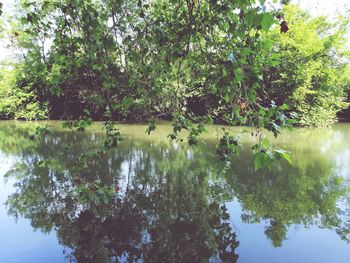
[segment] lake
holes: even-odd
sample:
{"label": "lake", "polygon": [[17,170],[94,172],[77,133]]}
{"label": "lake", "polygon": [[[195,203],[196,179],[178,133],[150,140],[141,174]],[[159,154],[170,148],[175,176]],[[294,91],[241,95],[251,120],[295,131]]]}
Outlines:
{"label": "lake", "polygon": [[[349,263],[350,252],[350,124],[337,124],[329,128],[319,129],[301,128],[283,132],[276,140],[272,139],[274,146],[292,151],[293,166],[283,160],[276,162],[270,170],[266,168],[255,171],[250,147],[257,139],[248,134],[242,137],[242,152],[228,164],[216,159],[215,149],[219,127],[211,127],[199,145],[192,146],[179,142],[170,142],[167,138],[172,126],[162,122],[149,137],[145,132],[147,125],[119,125],[124,140],[118,147],[107,153],[93,151],[103,140],[100,123],[83,133],[62,129],[62,122],[46,122],[54,131],[48,135],[31,137],[38,123],[7,121],[1,121],[0,128],[0,263],[83,262],[277,262],[319,263],[326,262]],[[236,133],[242,128],[232,128],[231,133]]]}

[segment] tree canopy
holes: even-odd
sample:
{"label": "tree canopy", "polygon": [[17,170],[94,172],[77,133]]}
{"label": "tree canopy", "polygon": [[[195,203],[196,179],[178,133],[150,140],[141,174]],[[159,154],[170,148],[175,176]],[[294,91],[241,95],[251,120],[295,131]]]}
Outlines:
{"label": "tree canopy", "polygon": [[276,30],[269,31],[269,36],[274,44],[274,48],[265,55],[277,57],[276,65],[266,68],[264,78],[270,98],[274,100],[278,104],[287,103],[299,116],[300,124],[304,125],[319,126],[326,126],[332,124],[335,120],[339,111],[349,106],[349,103],[345,102],[350,85],[349,48],[348,36],[349,28],[349,16],[340,16],[336,19],[332,20],[324,16],[312,17],[311,15],[294,5],[284,6],[285,17],[292,29],[286,34],[281,34]]}
{"label": "tree canopy", "polygon": [[[333,22],[324,17],[313,18],[300,9],[283,1],[279,5],[265,1],[199,0],[166,1],[158,0],[117,0],[38,1],[20,0],[7,34],[18,53],[18,61],[9,69],[3,70],[3,75],[0,79],[0,114],[2,118],[33,119],[64,119],[69,121],[66,127],[84,130],[94,120],[105,120],[109,140],[106,145],[115,146],[122,137],[111,121],[149,121],[148,134],[154,130],[158,119],[172,120],[173,131],[168,138],[176,140],[181,130],[189,130],[188,144],[196,144],[206,124],[244,125],[254,127],[259,143],[254,149],[257,153],[255,161],[257,165],[281,157],[289,160],[286,151],[268,151],[269,145],[260,131],[266,129],[277,135],[282,127],[296,124],[318,126],[328,125],[336,121],[336,114],[348,105],[345,100],[349,85],[348,50],[346,46],[346,34],[349,24],[348,16]],[[222,159],[238,151],[237,139],[223,131],[217,152]]]}

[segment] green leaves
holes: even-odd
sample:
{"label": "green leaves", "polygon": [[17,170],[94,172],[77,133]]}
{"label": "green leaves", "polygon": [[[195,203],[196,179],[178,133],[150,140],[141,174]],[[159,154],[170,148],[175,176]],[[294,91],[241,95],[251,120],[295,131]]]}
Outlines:
{"label": "green leaves", "polygon": [[216,153],[219,158],[220,159],[224,161],[228,161],[231,156],[232,158],[232,155],[240,153],[241,145],[239,141],[239,137],[230,135],[226,131],[220,140],[218,145],[216,149]]}
{"label": "green leaves", "polygon": [[64,128],[67,128],[72,130],[76,130],[80,132],[84,132],[86,129],[92,125],[92,119],[88,117],[82,117],[78,120],[72,121],[67,121],[62,124],[63,129]]}
{"label": "green leaves", "polygon": [[[268,105],[263,97],[268,87],[263,75],[266,64],[271,65],[274,56],[263,56],[266,50],[273,50],[273,40],[266,37],[264,31],[270,30],[275,20],[265,6],[265,1],[261,1],[261,6],[254,5],[252,1],[212,1],[208,0],[191,2],[193,6],[189,7],[187,1],[152,1],[146,4],[137,0],[123,1],[108,4],[100,0],[90,0],[73,2],[65,0],[56,2],[20,2],[21,22],[19,36],[25,31],[25,44],[19,43],[25,50],[24,65],[15,84],[22,88],[25,82],[29,88],[40,100],[49,103],[50,116],[73,119],[65,124],[66,128],[84,131],[92,122],[92,118],[99,120],[107,120],[104,127],[106,133],[105,148],[117,147],[123,137],[112,121],[150,121],[145,133],[150,134],[156,127],[155,118],[173,119],[173,132],[168,136],[172,140],[179,140],[178,135],[183,129],[189,132],[187,142],[191,145],[197,144],[199,136],[205,131],[206,119],[210,119],[217,123],[229,125],[245,125],[260,128],[265,128],[277,135],[287,123],[288,116],[282,111],[288,111],[286,107],[280,108],[276,105]],[[221,159],[227,159],[231,154],[239,153],[239,145],[236,139],[224,133],[219,143],[217,152]],[[52,40],[52,45],[48,45],[47,39]],[[90,110],[87,115],[84,109]]]}
{"label": "green leaves", "polygon": [[37,126],[35,130],[35,135],[40,136],[44,136],[52,133],[52,129],[47,125],[40,125],[42,126]]}
{"label": "green leaves", "polygon": [[118,128],[117,128],[115,123],[111,121],[108,121],[104,123],[104,129],[106,134],[106,138],[104,142],[104,147],[108,149],[110,149],[117,146],[122,140],[122,136]]}
{"label": "green leaves", "polygon": [[85,203],[92,202],[98,205],[102,203],[103,202],[106,206],[116,195],[116,189],[103,185],[101,181],[99,180],[95,180],[94,182],[90,183],[84,183],[80,182],[77,187],[78,199],[81,202]]}
{"label": "green leaves", "polygon": [[265,138],[260,138],[259,143],[255,145],[252,147],[253,151],[253,160],[255,171],[257,171],[260,169],[265,167],[271,170],[272,169],[275,162],[279,160],[283,160],[287,161],[290,165],[293,165],[293,162],[289,152],[285,150],[279,148],[273,149],[272,148],[269,140]]}
{"label": "green leaves", "polygon": [[239,83],[243,80],[244,74],[243,76],[243,72],[241,68],[238,68],[234,70],[235,80]]}
{"label": "green leaves", "polygon": [[275,149],[274,152],[275,155],[278,160],[278,158],[286,160],[290,165],[293,165],[293,162],[291,157],[290,152],[287,151],[282,149]]}
{"label": "green leaves", "polygon": [[255,170],[256,171],[264,167],[266,167],[269,169],[271,169],[274,161],[274,157],[272,153],[269,151],[264,150],[254,153],[253,157],[253,161]]}
{"label": "green leaves", "polygon": [[271,13],[265,13],[262,15],[261,24],[262,30],[266,31],[267,32],[276,21],[272,15]]}
{"label": "green leaves", "polygon": [[246,20],[248,25],[252,27],[261,27],[262,30],[268,32],[271,27],[273,24],[277,22],[274,18],[272,14],[267,12],[265,13],[258,13],[255,11],[252,10],[246,14],[245,17]]}
{"label": "green leaves", "polygon": [[263,149],[253,154],[253,160],[255,171],[265,167],[271,170],[273,166],[273,165],[276,161],[281,159],[286,161],[291,165],[293,165],[293,162],[289,152],[285,150],[281,149],[267,150],[269,149]]}
{"label": "green leaves", "polygon": [[149,126],[147,127],[146,132],[149,136],[153,130],[154,131],[156,128],[156,119],[152,118],[149,122]]}
{"label": "green leaves", "polygon": [[[285,5],[279,14],[280,26],[263,36],[275,42],[270,52],[266,49],[262,50],[266,59],[267,57],[264,78],[268,86],[267,97],[276,101],[276,105],[289,104],[289,109],[281,109],[282,113],[286,115],[294,116],[294,120],[286,121],[291,125],[298,121],[299,125],[323,127],[328,126],[336,121],[337,113],[349,105],[344,101],[350,81],[350,68],[342,51],[350,49],[345,46],[347,36],[345,32],[338,29],[343,25],[349,26],[349,17],[337,18],[340,20],[331,22],[325,17],[317,17],[311,16],[299,7],[295,5]],[[293,25],[292,32],[284,34],[288,29],[288,22]],[[275,61],[271,60],[275,56]],[[299,113],[297,115],[291,112]]]}

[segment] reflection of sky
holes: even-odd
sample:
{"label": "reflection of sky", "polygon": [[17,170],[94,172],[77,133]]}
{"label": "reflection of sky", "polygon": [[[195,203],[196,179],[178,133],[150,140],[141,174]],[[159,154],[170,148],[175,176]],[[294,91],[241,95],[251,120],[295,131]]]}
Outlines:
{"label": "reflection of sky", "polygon": [[[256,262],[267,262],[272,263],[287,262],[310,263],[308,262],[326,263],[330,262],[345,263],[349,262],[350,254],[350,246],[339,237],[334,231],[327,229],[320,230],[317,226],[312,226],[307,229],[299,225],[293,225],[288,228],[287,239],[283,241],[282,247],[278,248],[274,248],[271,242],[266,236],[261,234],[265,231],[266,222],[261,222],[257,224],[247,224],[243,223],[241,218],[242,208],[236,200],[228,204],[228,210],[231,216],[231,220],[234,225],[233,229],[237,231],[237,238],[240,242],[237,252],[239,255],[239,262],[243,263]],[[297,129],[291,134],[285,133],[277,139],[289,146],[302,142],[298,153],[303,154],[303,149],[312,149],[311,153],[320,153],[332,161],[333,167],[333,175],[345,178],[349,186],[350,184],[350,124],[336,124],[331,128],[310,130],[312,129]],[[348,206],[340,200],[338,203],[338,208],[343,210]],[[253,243],[256,253],[251,253]],[[312,155],[308,157],[312,160]]]}
{"label": "reflection of sky", "polygon": [[332,131],[331,137],[327,139],[322,140],[322,144],[320,147],[320,152],[324,155],[328,157],[333,160],[334,168],[334,175],[344,177],[349,183],[350,179],[350,133],[342,129],[343,124],[333,125],[333,128],[326,128],[330,131]]}
{"label": "reflection of sky", "polygon": [[322,140],[323,146],[321,149],[323,154],[327,155],[333,160],[334,168],[334,175],[340,176],[344,178],[350,183],[350,132],[348,124],[337,124],[332,127],[332,131],[333,133],[330,139]]}
{"label": "reflection of sky", "polygon": [[347,181],[348,182],[350,183],[350,148],[347,148],[341,152],[336,154],[335,159],[335,161],[337,169],[337,175],[344,177]]}
{"label": "reflection of sky", "polygon": [[[242,209],[239,203],[235,200],[227,204],[234,230],[237,234],[237,239],[240,243],[237,252],[240,257],[238,262],[255,262],[312,263],[335,262],[340,263],[347,262],[350,257],[350,245],[340,239],[336,233],[327,229],[320,229],[313,226],[307,229],[299,225],[292,225],[287,232],[287,239],[280,248],[274,248],[271,242],[264,233],[266,222],[255,224],[244,224],[241,219]],[[39,231],[34,232],[28,220],[20,219],[16,225],[14,218],[7,216],[5,206],[0,205],[0,263],[17,262],[63,262],[62,248],[58,243],[54,232],[47,236]],[[282,147],[298,145],[298,153],[305,159],[312,161],[320,154],[334,164],[333,173],[349,178],[350,166],[350,124],[336,124],[333,128],[321,129],[296,129],[292,132],[283,134],[277,138]],[[144,153],[141,148],[135,148],[130,155],[124,156],[118,171],[110,170],[111,176],[119,175],[120,190],[119,194],[123,197],[128,186],[128,177],[132,181],[141,178],[135,176],[135,170],[143,170],[142,156]],[[11,181],[4,185],[3,175],[16,160],[0,153],[0,204],[4,202],[13,189]],[[187,150],[186,155],[189,160],[197,157],[192,151]],[[138,131],[137,125],[130,129],[125,128],[124,132]],[[164,159],[172,152],[168,149],[164,149]],[[57,144],[62,142],[58,137],[52,143]],[[153,168],[150,174],[155,175],[157,169]],[[156,161],[152,160],[151,167],[156,166]],[[174,148],[181,148],[177,144]],[[11,260],[16,257],[16,261]],[[320,158],[321,161],[326,159]],[[149,184],[151,188],[153,184]]]}
{"label": "reflection of sky", "polygon": [[0,262],[3,263],[58,263],[64,261],[64,256],[62,253],[62,247],[59,246],[56,238],[55,231],[47,235],[39,231],[34,232],[30,224],[29,220],[24,219],[20,219],[16,222],[14,218],[7,215],[7,210],[4,204],[8,196],[13,190],[11,182],[4,183],[4,175],[11,167],[15,161],[13,158],[4,156],[0,151],[0,158],[1,162],[0,169]]}
{"label": "reflection of sky", "polygon": [[236,232],[239,245],[236,251],[239,256],[238,263],[250,263],[257,262],[280,263],[328,263],[332,262],[343,263],[348,263],[350,256],[350,247],[346,242],[342,241],[336,233],[328,229],[320,229],[314,226],[307,229],[302,226],[297,226],[293,225],[288,228],[287,239],[283,241],[282,246],[276,249],[264,234],[266,222],[262,222],[258,224],[244,224],[241,219],[242,209],[238,202],[229,202],[227,206],[233,225],[233,230]]}

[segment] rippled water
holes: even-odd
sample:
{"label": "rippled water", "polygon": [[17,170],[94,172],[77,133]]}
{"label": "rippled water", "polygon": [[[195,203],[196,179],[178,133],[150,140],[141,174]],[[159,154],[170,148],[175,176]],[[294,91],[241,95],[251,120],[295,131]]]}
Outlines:
{"label": "rippled water", "polygon": [[[252,163],[250,147],[254,140],[248,136],[243,138],[243,151],[226,168],[215,156],[216,127],[211,127],[200,145],[193,147],[179,143],[171,143],[166,138],[172,127],[165,123],[159,125],[155,133],[148,137],[144,132],[147,126],[139,125],[120,125],[124,140],[118,148],[107,154],[96,155],[91,162],[87,157],[101,140],[100,124],[85,133],[71,132],[61,128],[61,123],[49,122],[53,129],[53,133],[42,138],[31,138],[37,123],[0,122],[0,262],[148,262],[340,262],[350,262],[350,124],[338,124],[326,129],[298,129],[284,132],[273,144],[292,151],[294,166],[283,161],[277,162],[271,170],[265,169],[255,172]],[[108,191],[108,199],[102,196]],[[239,128],[231,130],[237,132]]]}

